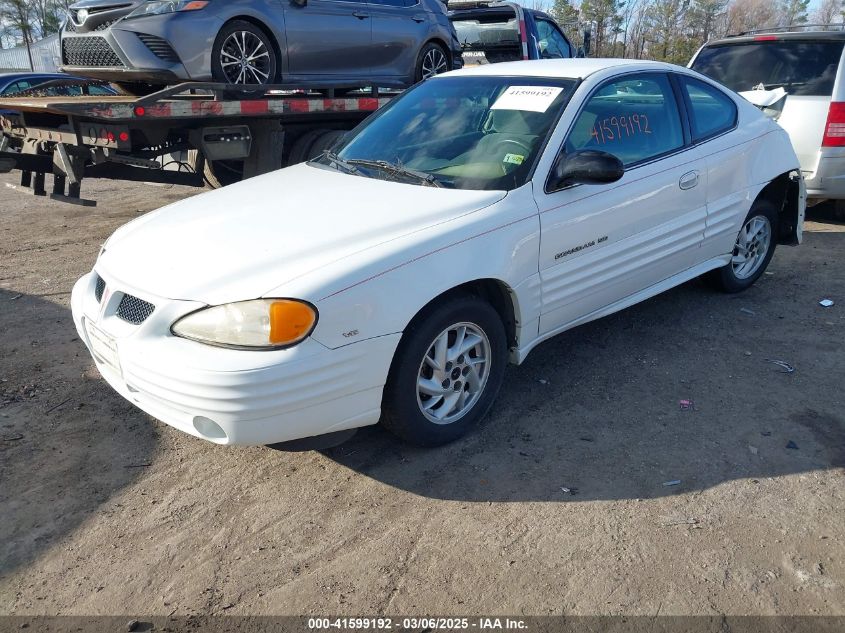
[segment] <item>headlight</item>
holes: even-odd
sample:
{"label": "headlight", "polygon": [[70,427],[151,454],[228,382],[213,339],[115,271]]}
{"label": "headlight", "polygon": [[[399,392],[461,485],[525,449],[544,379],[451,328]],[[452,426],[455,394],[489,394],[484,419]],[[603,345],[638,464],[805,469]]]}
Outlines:
{"label": "headlight", "polygon": [[183,11],[193,11],[202,9],[208,4],[208,0],[152,0],[146,2],[130,13],[127,17],[129,18],[153,15],[157,15]]}
{"label": "headlight", "polygon": [[290,346],[300,342],[310,334],[317,322],[317,312],[309,303],[288,299],[260,299],[204,308],[187,315],[173,324],[171,331],[177,336],[213,345],[253,349],[275,349]]}

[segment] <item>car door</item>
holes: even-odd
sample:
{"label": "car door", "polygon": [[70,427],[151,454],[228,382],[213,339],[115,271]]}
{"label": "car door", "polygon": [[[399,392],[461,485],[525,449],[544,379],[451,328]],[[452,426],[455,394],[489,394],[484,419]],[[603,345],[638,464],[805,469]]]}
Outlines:
{"label": "car door", "polygon": [[431,19],[418,0],[371,0],[369,5],[372,18],[373,49],[378,52],[372,74],[376,76],[406,76],[414,72],[418,52],[426,40],[431,28]]}
{"label": "car door", "polygon": [[542,288],[541,335],[563,327],[637,293],[688,268],[696,263],[706,219],[706,172],[703,152],[688,146],[685,118],[670,77],[662,72],[621,75],[600,85],[585,101],[566,136],[562,151],[601,150],[618,156],[626,168],[622,179],[612,184],[571,186],[557,191],[548,191],[541,178],[535,178],[535,195],[540,211],[542,235],[539,266]]}
{"label": "car door", "polygon": [[739,229],[750,207],[751,201],[748,194],[747,169],[748,152],[742,149],[742,141],[749,142],[750,138],[730,134],[737,126],[738,111],[733,99],[714,86],[689,76],[680,76],[681,93],[690,115],[691,140],[707,151],[706,165],[708,174],[707,218],[704,239],[702,246],[702,256],[706,259],[723,255],[733,249]]}
{"label": "car door", "polygon": [[310,75],[343,76],[365,76],[370,75],[375,57],[372,45],[372,23],[369,4],[362,0],[308,0],[302,4],[285,2],[285,30],[287,45],[288,74],[301,76]]}

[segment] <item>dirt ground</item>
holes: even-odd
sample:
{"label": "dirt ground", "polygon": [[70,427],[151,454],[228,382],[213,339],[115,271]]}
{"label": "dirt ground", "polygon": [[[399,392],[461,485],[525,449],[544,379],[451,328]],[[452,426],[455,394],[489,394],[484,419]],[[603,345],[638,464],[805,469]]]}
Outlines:
{"label": "dirt ground", "polygon": [[[511,368],[491,416],[465,440],[432,451],[405,446],[375,426],[364,430],[345,445],[320,452],[291,453],[265,448],[223,448],[189,437],[159,423],[124,401],[101,381],[71,323],[68,295],[75,280],[91,268],[100,245],[115,228],[136,216],[195,191],[118,183],[86,183],[86,193],[101,201],[96,210],[74,207],[15,192],[13,175],[0,176],[0,614],[434,614],[845,614],[845,226],[822,214],[807,224],[803,247],[778,249],[768,273],[744,295],[723,296],[697,280],[621,313],[559,336],[536,349],[522,367]],[[765,359],[782,359],[794,365],[795,373],[783,373]],[[694,400],[694,410],[680,410],[681,399]],[[837,303],[827,310],[817,302],[827,296]]]}

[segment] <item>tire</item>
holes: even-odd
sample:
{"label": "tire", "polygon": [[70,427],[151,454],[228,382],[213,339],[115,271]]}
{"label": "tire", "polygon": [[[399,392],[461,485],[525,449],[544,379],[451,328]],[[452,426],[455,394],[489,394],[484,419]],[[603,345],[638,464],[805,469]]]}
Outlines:
{"label": "tire", "polygon": [[306,160],[311,160],[317,158],[326,150],[330,149],[346,132],[343,130],[331,130],[318,137],[311,146],[306,155]]}
{"label": "tire", "polygon": [[311,154],[311,150],[319,138],[329,131],[325,129],[318,129],[305,132],[294,141],[292,145],[288,160],[287,165],[294,165],[308,160]]}
{"label": "tire", "polygon": [[[507,358],[507,340],[504,326],[498,313],[490,304],[475,296],[459,296],[448,299],[425,310],[413,320],[406,330],[395,355],[383,396],[382,425],[403,440],[422,446],[438,446],[455,440],[463,435],[488,413],[502,384]],[[447,347],[441,360],[441,370],[433,369],[436,342],[443,337],[448,346],[454,345],[461,329],[478,340],[475,346],[448,361],[448,366],[442,360],[457,351]],[[425,380],[428,388],[445,395],[426,395],[419,390],[421,380]],[[464,399],[463,410],[459,401],[452,401],[452,393],[460,393]],[[484,356],[487,362],[470,363]],[[473,392],[473,381],[478,389]],[[476,375],[475,380],[466,376]]]}
{"label": "tire", "polygon": [[[205,160],[197,150],[190,150],[188,156],[188,162],[193,168],[195,172],[201,168],[204,180],[209,187],[213,189],[218,189],[234,183],[239,182],[243,179],[243,174],[244,160],[235,160],[213,161]],[[202,157],[202,165],[199,164]]]}
{"label": "tire", "polygon": [[[778,234],[778,213],[774,206],[767,200],[758,200],[753,204],[740,229],[732,255],[732,261],[725,266],[712,272],[711,279],[720,290],[729,293],[736,293],[748,289],[763,274],[772,258],[776,247]],[[752,258],[746,255],[750,246],[752,250]],[[765,232],[768,232],[768,240],[763,240]]]}
{"label": "tire", "polygon": [[215,81],[221,83],[244,85],[263,85],[276,83],[279,65],[272,40],[264,30],[255,24],[242,20],[235,20],[225,25],[217,35],[212,50],[212,75]]}
{"label": "tire", "polygon": [[442,46],[433,42],[429,42],[423,47],[418,56],[415,68],[415,84],[432,76],[451,70],[448,55]]}

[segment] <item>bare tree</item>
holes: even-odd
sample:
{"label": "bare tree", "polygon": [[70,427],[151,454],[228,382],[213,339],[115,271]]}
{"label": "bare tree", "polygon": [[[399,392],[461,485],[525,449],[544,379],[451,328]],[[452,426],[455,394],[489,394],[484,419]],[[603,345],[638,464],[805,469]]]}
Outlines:
{"label": "bare tree", "polygon": [[812,19],[813,23],[828,25],[841,22],[843,17],[843,4],[842,0],[823,0],[814,13]]}

